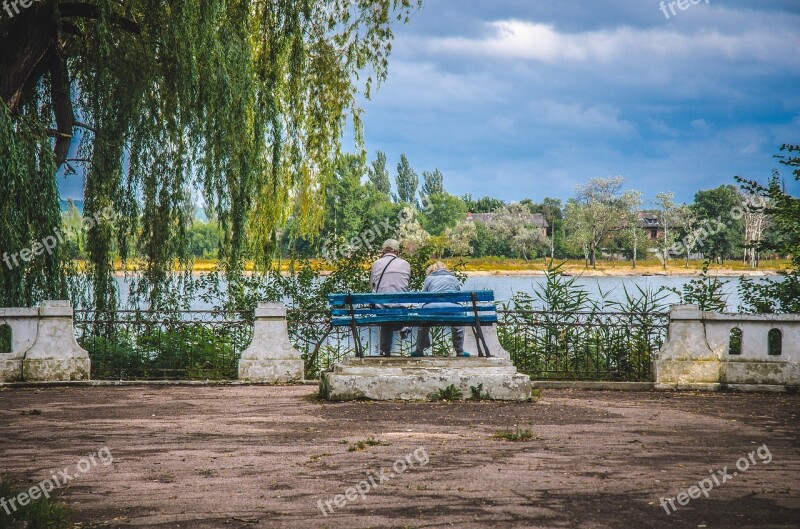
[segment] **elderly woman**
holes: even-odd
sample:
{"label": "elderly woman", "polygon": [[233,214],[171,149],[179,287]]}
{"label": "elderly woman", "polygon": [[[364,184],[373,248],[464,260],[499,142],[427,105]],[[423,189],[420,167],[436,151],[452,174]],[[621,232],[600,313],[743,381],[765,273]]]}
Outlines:
{"label": "elderly woman", "polygon": [[[447,269],[446,265],[439,260],[431,265],[426,270],[426,278],[424,282],[424,292],[433,292],[459,291],[461,287],[460,283],[453,273]],[[430,346],[430,327],[422,327],[418,329],[417,340],[415,352],[410,356],[419,357],[424,356],[424,350]],[[464,338],[464,331],[462,326],[453,326],[451,329],[452,343],[457,356],[468,357],[471,355],[463,350]],[[429,303],[424,306],[428,307],[451,306],[457,305],[452,303]]]}

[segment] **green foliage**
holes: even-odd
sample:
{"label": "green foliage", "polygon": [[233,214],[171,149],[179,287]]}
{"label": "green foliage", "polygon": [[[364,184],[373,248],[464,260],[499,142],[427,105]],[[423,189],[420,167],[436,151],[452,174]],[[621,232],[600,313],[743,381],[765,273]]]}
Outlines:
{"label": "green foliage", "polygon": [[663,289],[655,290],[637,287],[638,293],[624,289],[625,299],[619,302],[604,301],[608,294],[601,292],[600,299],[592,299],[587,290],[577,283],[577,278],[561,274],[561,266],[549,261],[544,285],[534,288],[534,294],[516,293],[507,303],[501,303],[501,324],[497,329],[499,339],[520,371],[530,373],[540,379],[554,378],[563,379],[649,380],[652,354],[664,341],[666,316],[664,301],[666,295]]}
{"label": "green foliage", "polygon": [[208,259],[217,257],[222,236],[219,226],[211,222],[206,222],[194,221],[191,226],[187,231],[188,243],[188,251],[191,256],[198,258],[204,258]]}
{"label": "green foliage", "polygon": [[[187,235],[193,197],[199,189],[222,232],[221,252],[227,271],[235,274],[248,256],[266,270],[279,240],[276,232],[292,216],[297,234],[314,234],[322,224],[323,202],[315,199],[331,180],[345,126],[352,121],[357,144],[363,144],[359,96],[370,97],[372,87],[386,78],[394,21],[407,21],[412,10],[411,0],[289,2],[208,0],[185,2],[102,2],[91,0],[85,4],[38,2],[17,17],[0,19],[0,44],[4,67],[0,111],[0,187],[9,191],[0,213],[0,248],[14,253],[49,235],[59,235],[59,212],[55,176],[77,127],[73,115],[88,123],[80,147],[81,161],[72,161],[86,176],[84,215],[91,216],[111,205],[118,216],[88,230],[87,247],[94,305],[101,310],[115,309],[117,295],[113,278],[114,250],[122,260],[141,254],[142,289],[154,309],[163,307],[169,273],[176,264],[189,267]],[[62,298],[66,289],[62,250],[0,275],[0,304],[31,305],[45,297]],[[48,130],[55,122],[59,129],[54,153]],[[50,60],[57,64],[58,75],[48,75]]]}
{"label": "green foliage", "polygon": [[695,201],[691,208],[701,223],[705,223],[715,226],[697,249],[706,255],[721,262],[732,257],[735,251],[739,249],[743,241],[744,233],[743,221],[734,217],[738,216],[731,213],[740,210],[742,206],[742,198],[735,185],[723,185],[714,189],[698,191],[695,195]]}
{"label": "green foliage", "polygon": [[474,213],[489,213],[494,212],[506,206],[506,203],[502,200],[486,196],[474,201],[471,194],[467,194],[462,197],[468,211]]}
{"label": "green foliage", "polygon": [[738,287],[738,291],[742,301],[741,310],[752,313],[783,313],[796,314],[800,313],[800,271],[794,270],[784,275],[779,281],[766,278],[758,280],[745,277],[740,278],[740,283]]}
{"label": "green foliage", "polygon": [[369,446],[377,446],[386,445],[389,443],[380,442],[382,441],[372,438],[368,438],[366,439],[357,441],[349,446],[348,451],[352,452],[365,450]]}
{"label": "green foliage", "polygon": [[381,151],[376,151],[376,159],[372,162],[368,172],[368,177],[370,182],[378,193],[385,197],[386,200],[389,200],[391,193],[391,184],[388,170],[386,167],[386,155]]}
{"label": "green foliage", "polygon": [[436,236],[443,234],[446,229],[454,227],[459,221],[463,219],[466,212],[466,208],[462,200],[455,196],[447,193],[434,193],[436,194],[425,195],[425,211],[420,215],[422,227],[430,234]]}
{"label": "green foliage", "polygon": [[423,197],[429,197],[435,195],[441,195],[445,193],[443,182],[443,176],[440,170],[437,167],[433,172],[425,171],[422,172],[423,180],[423,186],[420,193]]}
{"label": "green foliage", "polygon": [[498,430],[494,435],[495,439],[513,442],[529,441],[534,439],[533,433],[530,428],[522,428],[518,425],[515,425],[513,429]]}
{"label": "green foliage", "polygon": [[[52,498],[40,497],[23,506],[17,504],[18,509],[8,514],[5,510],[0,508],[0,529],[15,529],[19,527],[24,527],[28,529],[66,529],[71,527],[68,508],[55,502]],[[9,499],[24,491],[14,486],[9,477],[0,475],[0,498]]]}
{"label": "green foliage", "polygon": [[[756,182],[737,177],[743,188],[751,194],[763,197],[769,206],[765,209],[774,231],[780,234],[778,238],[761,245],[760,249],[770,249],[791,257],[794,268],[780,281],[768,280],[756,281],[743,277],[738,290],[743,302],[742,309],[749,312],[768,313],[800,313],[800,199],[783,191],[777,171],[772,177],[766,187]],[[782,154],[777,156],[781,164],[790,168],[795,179],[800,182],[800,145],[783,144],[780,150]]]}
{"label": "green foliage", "polygon": [[680,290],[671,287],[667,289],[678,295],[681,303],[698,305],[702,311],[719,312],[724,312],[727,305],[726,300],[726,296],[723,291],[724,286],[726,282],[722,281],[717,276],[711,276],[709,272],[709,261],[706,260],[703,264],[702,272],[699,277],[691,279],[688,283],[684,284]]}
{"label": "green foliage", "polygon": [[612,178],[592,178],[587,185],[577,186],[576,196],[568,201],[565,209],[566,225],[570,237],[575,245],[583,250],[588,266],[596,266],[597,252],[612,234],[625,224],[627,205],[620,193],[624,179],[620,176]]}
{"label": "green foliage", "polygon": [[417,174],[411,166],[404,152],[397,166],[396,184],[397,192],[396,201],[401,203],[413,205],[417,203],[416,198],[417,190],[419,182],[419,178]]}
{"label": "green foliage", "polygon": [[121,328],[113,328],[105,335],[88,335],[80,340],[81,345],[88,351],[92,362],[92,378],[103,379],[181,378],[206,380],[237,379],[236,348],[248,344],[252,330],[249,325],[212,327],[201,323],[169,323],[174,316],[165,316],[164,321],[146,321],[132,322]]}
{"label": "green foliage", "polygon": [[4,104],[0,103],[0,187],[3,191],[3,198],[0,204],[0,259],[0,306],[32,306],[45,299],[63,299],[66,294],[67,265],[64,251],[59,243],[52,252],[33,252],[35,243],[40,245],[49,237],[56,239],[62,237],[61,218],[58,193],[54,176],[56,168],[51,144],[46,131],[48,121],[49,102],[37,94],[19,108],[23,115],[14,115]]}
{"label": "green foliage", "polygon": [[483,391],[483,384],[479,382],[478,386],[470,386],[471,397],[469,399],[479,401],[488,400],[492,400],[491,396],[488,391]]}
{"label": "green foliage", "polygon": [[454,401],[463,399],[463,392],[459,389],[453,384],[452,384],[444,388],[439,389],[430,396],[430,400],[435,401]]}

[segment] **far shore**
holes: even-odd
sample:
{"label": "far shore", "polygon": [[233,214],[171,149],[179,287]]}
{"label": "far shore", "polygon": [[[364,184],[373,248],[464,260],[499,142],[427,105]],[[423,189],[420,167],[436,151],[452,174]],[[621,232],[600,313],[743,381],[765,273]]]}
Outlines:
{"label": "far shore", "polygon": [[[571,276],[602,277],[637,277],[660,276],[696,276],[701,274],[701,270],[674,268],[657,271],[618,268],[614,269],[591,269],[565,270],[562,275]],[[512,276],[516,277],[543,276],[547,273],[543,270],[481,270],[477,271],[465,271],[465,275],[478,277],[487,276]],[[715,269],[709,271],[710,275],[724,277],[736,277],[740,276],[755,277],[778,276],[780,272],[773,270],[749,270]]]}
{"label": "far shore", "polygon": [[[671,261],[665,270],[656,260],[639,261],[635,269],[629,262],[598,261],[597,267],[586,267],[583,260],[571,260],[561,261],[555,260],[561,272],[568,276],[599,277],[630,277],[663,276],[691,277],[701,274],[703,263],[699,261],[690,261],[688,268],[684,261]],[[468,276],[482,277],[489,276],[530,277],[543,276],[546,272],[546,265],[542,259],[526,261],[518,259],[484,258],[443,258],[445,264],[452,269],[456,268]],[[759,267],[754,269],[738,261],[729,261],[721,265],[713,264],[708,267],[710,276],[729,277],[758,277],[777,276],[790,269],[790,262],[786,260],[763,261]],[[216,259],[194,259],[192,273],[197,274],[211,272],[219,265]],[[309,262],[324,276],[330,273],[331,265],[323,260],[317,259]],[[284,274],[288,273],[289,261],[284,260],[274,262]],[[126,269],[118,262],[115,273],[119,277],[125,275]],[[248,263],[245,274],[252,273],[252,265]],[[129,265],[127,269],[128,273],[134,273],[133,267]]]}

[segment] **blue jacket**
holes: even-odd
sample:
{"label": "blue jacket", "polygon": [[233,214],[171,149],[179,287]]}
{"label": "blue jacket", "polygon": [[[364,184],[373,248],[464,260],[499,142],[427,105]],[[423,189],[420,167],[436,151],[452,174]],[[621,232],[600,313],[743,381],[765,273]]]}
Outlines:
{"label": "blue jacket", "polygon": [[427,276],[424,282],[424,292],[431,292],[460,291],[461,287],[460,283],[453,273],[448,270],[437,270]]}
{"label": "blue jacket", "polygon": [[[453,273],[448,270],[437,270],[427,276],[424,282],[424,292],[437,292],[460,291],[461,287],[460,283]],[[458,304],[452,303],[427,303],[425,307],[443,307],[458,306]]]}

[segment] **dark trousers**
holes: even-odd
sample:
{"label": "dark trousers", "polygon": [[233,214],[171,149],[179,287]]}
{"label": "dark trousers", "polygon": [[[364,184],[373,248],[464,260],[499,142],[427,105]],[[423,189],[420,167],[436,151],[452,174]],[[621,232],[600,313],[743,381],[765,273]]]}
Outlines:
{"label": "dark trousers", "polygon": [[380,325],[380,343],[379,347],[381,355],[389,356],[392,346],[394,332],[402,329],[402,326],[392,325]]}
{"label": "dark trousers", "polygon": [[[430,340],[430,327],[419,327],[417,334],[416,353],[421,354],[425,349],[431,345]],[[453,347],[457,354],[463,354],[464,334],[464,328],[456,325],[451,328],[451,335]]]}

